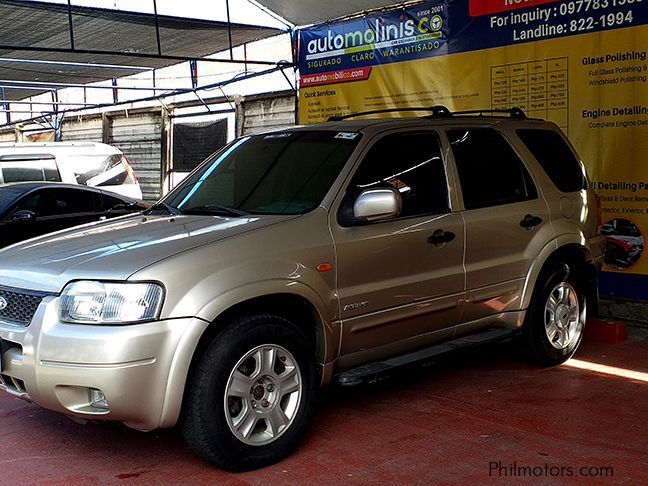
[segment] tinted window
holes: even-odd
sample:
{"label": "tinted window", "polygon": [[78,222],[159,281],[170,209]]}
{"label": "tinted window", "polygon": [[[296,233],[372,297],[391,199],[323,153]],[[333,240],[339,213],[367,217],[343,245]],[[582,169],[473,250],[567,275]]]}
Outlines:
{"label": "tinted window", "polygon": [[563,138],[556,131],[537,129],[517,129],[517,134],[543,168],[549,177],[559,190],[566,192],[579,191],[587,187],[584,173],[581,165],[572,151]]}
{"label": "tinted window", "polygon": [[424,133],[402,133],[385,136],[373,145],[353,178],[350,188],[354,196],[365,189],[377,187],[390,187],[398,189],[403,199],[402,217],[447,212],[449,208],[446,175],[441,153],[438,135],[432,131]]}
{"label": "tinted window", "polygon": [[38,216],[52,216],[68,214],[73,214],[93,211],[95,206],[95,194],[91,192],[71,189],[46,189],[31,194],[18,203],[16,210],[28,210],[33,212]]}
{"label": "tinted window", "polygon": [[129,205],[131,202],[111,195],[105,194],[103,196],[101,210],[107,211],[117,206],[124,208],[124,207]]}
{"label": "tinted window", "polygon": [[464,202],[466,209],[472,209],[505,204],[536,198],[537,192],[529,174],[522,162],[509,144],[500,133],[493,129],[487,128],[452,129],[447,132],[459,174]]}
{"label": "tinted window", "polygon": [[22,160],[0,161],[0,178],[4,183],[34,181],[46,181],[61,182],[61,177],[54,159],[46,159],[42,160]]}
{"label": "tinted window", "polygon": [[165,199],[165,203],[188,213],[223,206],[257,214],[300,214],[311,210],[319,204],[344,165],[360,139],[361,135],[357,133],[306,130],[273,133],[242,138],[219,153],[189,176],[184,182]]}

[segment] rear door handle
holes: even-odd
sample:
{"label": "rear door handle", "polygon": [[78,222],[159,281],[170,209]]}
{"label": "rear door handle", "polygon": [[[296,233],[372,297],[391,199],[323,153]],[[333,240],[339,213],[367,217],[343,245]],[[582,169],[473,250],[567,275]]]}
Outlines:
{"label": "rear door handle", "polygon": [[527,214],[521,222],[520,220],[520,226],[528,230],[531,230],[542,223],[543,219],[537,216],[534,216],[530,214]]}
{"label": "rear door handle", "polygon": [[456,235],[452,232],[446,231],[440,229],[435,231],[427,240],[427,242],[436,246],[441,246],[455,239]]}

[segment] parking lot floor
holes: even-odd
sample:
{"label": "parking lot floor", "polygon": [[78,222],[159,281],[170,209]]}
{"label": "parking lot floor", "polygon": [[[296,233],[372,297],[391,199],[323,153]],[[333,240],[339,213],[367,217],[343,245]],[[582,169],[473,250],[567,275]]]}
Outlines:
{"label": "parking lot floor", "polygon": [[401,373],[381,383],[349,389],[331,387],[321,392],[318,407],[311,430],[295,454],[277,465],[249,473],[230,474],[204,464],[184,444],[176,429],[142,433],[114,424],[78,424],[65,417],[0,393],[0,484],[276,484],[633,484],[648,484],[648,342],[632,341],[619,344],[585,342],[574,360],[556,368],[542,369],[516,359],[510,346],[499,344],[459,354],[434,365],[410,373]]}

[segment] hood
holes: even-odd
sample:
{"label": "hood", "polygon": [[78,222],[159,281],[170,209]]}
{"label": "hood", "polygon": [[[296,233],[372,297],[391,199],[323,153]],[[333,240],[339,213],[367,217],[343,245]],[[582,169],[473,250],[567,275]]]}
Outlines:
{"label": "hood", "polygon": [[298,216],[251,216],[234,218],[210,216],[148,216],[136,215],[74,228],[23,242],[0,250],[0,286],[59,293],[70,280],[85,279],[125,280],[134,273],[154,263],[177,254],[200,246],[291,219]]}

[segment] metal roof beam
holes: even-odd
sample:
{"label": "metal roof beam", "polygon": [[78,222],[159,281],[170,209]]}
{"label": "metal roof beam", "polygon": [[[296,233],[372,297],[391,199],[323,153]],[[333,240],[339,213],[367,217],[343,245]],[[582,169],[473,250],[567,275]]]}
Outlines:
{"label": "metal roof beam", "polygon": [[81,102],[77,103],[71,102],[63,102],[41,101],[37,101],[33,100],[29,101],[25,100],[16,101],[3,99],[0,99],[0,104],[9,103],[7,104],[28,105],[47,105],[70,106],[94,106],[94,104]]}
{"label": "metal roof beam", "polygon": [[[44,82],[28,81],[0,80],[0,86],[6,89],[35,90],[48,90],[60,88],[77,88],[100,89],[114,89],[114,86],[96,85],[89,84]],[[171,88],[132,86],[122,86],[120,85],[118,89],[138,91],[165,91],[186,90],[191,91],[192,88]]]}
{"label": "metal roof beam", "polygon": [[0,50],[52,53],[75,54],[104,55],[144,59],[155,59],[182,62],[187,62],[191,61],[233,64],[246,64],[269,65],[274,66],[278,63],[274,61],[250,60],[224,59],[197,57],[193,57],[170,55],[164,55],[149,53],[111,51],[84,49],[56,48],[50,47],[24,46],[0,45]]}
{"label": "metal roof beam", "polygon": [[122,70],[131,70],[140,72],[143,71],[153,70],[153,67],[119,65],[109,64],[60,61],[41,60],[33,59],[21,59],[0,57],[0,63],[9,63],[36,64],[60,66],[79,67],[103,69],[109,69],[113,70],[117,69]]}
{"label": "metal roof beam", "polygon": [[[188,90],[183,89],[166,93],[160,95],[125,101],[121,101],[118,103],[109,103],[99,104],[87,107],[75,108],[60,111],[59,115],[63,116],[70,113],[75,113],[95,109],[107,108],[116,106],[153,101],[158,101],[164,98],[181,94],[185,94],[197,91],[216,89],[220,89],[224,86],[249,79],[273,73],[281,70],[282,66],[278,65],[262,71],[248,73],[242,76],[238,75],[224,81],[199,87],[195,90],[190,89]],[[45,113],[40,116],[34,117],[29,119],[19,120],[13,123],[10,122],[0,125],[0,128],[14,125],[17,123],[33,123],[40,119],[45,118],[49,115],[53,115],[53,113]],[[107,88],[112,89],[112,87]]]}

